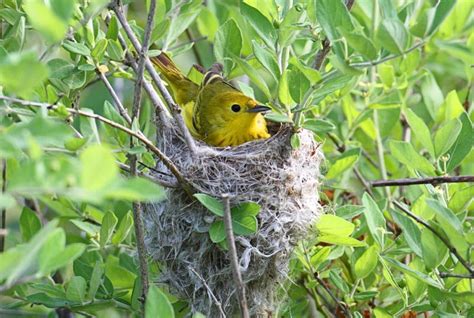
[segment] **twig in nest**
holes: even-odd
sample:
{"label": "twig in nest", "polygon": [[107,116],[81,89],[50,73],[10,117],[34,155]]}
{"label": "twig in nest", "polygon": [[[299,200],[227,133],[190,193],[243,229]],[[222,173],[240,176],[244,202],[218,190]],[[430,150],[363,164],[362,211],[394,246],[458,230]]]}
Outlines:
{"label": "twig in nest", "polygon": [[245,287],[242,280],[235,242],[233,231],[231,215],[230,204],[230,200],[228,195],[223,195],[224,209],[224,223],[229,251],[229,255],[233,274],[234,282],[236,285],[237,294],[239,299],[239,303],[241,312],[241,318],[249,318],[249,314],[246,296]]}
{"label": "twig in nest", "polygon": [[474,182],[474,176],[441,176],[439,177],[417,178],[412,178],[389,180],[379,180],[370,182],[370,186],[375,187],[396,186],[413,185],[426,184],[437,185],[443,183],[457,183],[470,182]]}
{"label": "twig in nest", "polygon": [[393,201],[394,205],[406,214],[412,218],[419,223],[423,225],[439,238],[448,248],[451,253],[456,256],[456,257],[461,263],[469,272],[472,275],[474,275],[474,270],[468,262],[460,255],[456,249],[446,238],[427,222],[414,214],[402,204],[396,201]]}

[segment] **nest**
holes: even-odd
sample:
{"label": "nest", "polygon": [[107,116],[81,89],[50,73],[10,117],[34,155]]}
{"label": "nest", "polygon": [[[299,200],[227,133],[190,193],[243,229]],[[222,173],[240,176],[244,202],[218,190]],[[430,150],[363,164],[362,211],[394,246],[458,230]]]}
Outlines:
{"label": "nest", "polygon": [[[254,236],[236,237],[237,250],[243,279],[246,286],[249,309],[253,316],[264,316],[274,311],[284,299],[276,299],[278,286],[287,276],[289,259],[297,242],[308,235],[322,209],[318,202],[319,166],[323,156],[311,132],[303,130],[299,133],[301,145],[297,150],[290,147],[291,127],[283,127],[269,139],[247,143],[233,148],[213,148],[200,143],[198,155],[194,158],[177,132],[169,131],[160,138],[160,146],[198,191],[217,197],[227,194],[232,198],[231,205],[249,201],[260,203],[261,210],[258,216],[259,230]],[[238,308],[237,294],[227,253],[209,239],[208,230],[215,216],[198,202],[192,199],[179,188],[168,190],[167,200],[161,203],[147,205],[145,216],[147,252],[162,266],[159,281],[168,284],[171,292],[190,300],[192,312],[199,311],[210,317],[231,316]]]}

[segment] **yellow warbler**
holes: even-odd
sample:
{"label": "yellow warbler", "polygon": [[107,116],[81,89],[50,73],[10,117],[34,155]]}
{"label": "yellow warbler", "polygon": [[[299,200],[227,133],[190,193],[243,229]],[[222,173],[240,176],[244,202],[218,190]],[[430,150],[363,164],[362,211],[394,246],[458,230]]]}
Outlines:
{"label": "yellow warbler", "polygon": [[183,74],[165,53],[151,59],[172,89],[175,100],[183,110],[183,117],[188,128],[195,137],[202,140],[211,145],[222,147],[239,145],[246,142],[258,139],[266,139],[270,136],[262,113],[271,109],[266,106],[260,105],[253,99],[247,96],[224,79],[217,73],[213,71],[206,73],[200,86],[194,83]]}

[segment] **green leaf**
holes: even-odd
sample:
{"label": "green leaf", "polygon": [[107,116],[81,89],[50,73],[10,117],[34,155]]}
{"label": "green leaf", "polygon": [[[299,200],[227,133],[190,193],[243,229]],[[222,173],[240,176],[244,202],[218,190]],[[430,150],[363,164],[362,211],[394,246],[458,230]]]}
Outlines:
{"label": "green leaf", "polygon": [[75,5],[75,1],[65,1],[55,0],[51,2],[45,2],[41,0],[28,0],[22,5],[32,26],[42,34],[45,38],[51,42],[56,42],[64,38],[67,30],[69,17],[70,18]]}
{"label": "green leaf", "polygon": [[166,295],[157,287],[155,285],[151,285],[148,292],[145,305],[145,318],[154,318],[158,317],[163,318],[174,318],[175,316],[173,307]]}
{"label": "green leaf", "polygon": [[200,193],[196,194],[194,194],[194,197],[203,205],[210,211],[216,215],[219,216],[223,217],[224,215],[224,205],[218,200],[206,194]]}
{"label": "green leaf", "polygon": [[0,85],[3,85],[5,89],[11,94],[16,94],[22,97],[29,97],[32,92],[45,81],[48,76],[48,68],[40,62],[34,52],[28,51],[30,52],[14,53],[8,54],[6,57],[0,58]]}
{"label": "green leaf", "polygon": [[434,33],[445,19],[451,11],[456,3],[456,1],[454,0],[445,0],[437,2],[435,14],[429,30],[427,35],[430,35]]}
{"label": "green leaf", "polygon": [[104,249],[105,246],[111,238],[118,221],[117,217],[113,213],[109,211],[104,216],[102,220],[102,223],[100,231],[100,247]]}
{"label": "green leaf", "polygon": [[474,185],[473,185],[458,190],[452,195],[448,205],[449,208],[457,214],[468,208],[468,207],[474,199],[473,192],[474,194]]}
{"label": "green leaf", "polygon": [[386,230],[386,226],[384,217],[382,212],[376,203],[368,193],[364,192],[362,199],[363,206],[365,207],[364,211],[364,215],[366,220],[369,231],[380,247],[384,247],[384,240],[383,235]]}
{"label": "green leaf", "polygon": [[360,155],[360,149],[358,148],[354,148],[343,153],[334,163],[330,168],[327,173],[326,176],[327,179],[333,179],[337,177],[340,177],[342,173],[343,172],[351,168],[357,161]]}
{"label": "green leaf", "polygon": [[87,140],[86,138],[78,138],[74,137],[65,141],[64,145],[66,149],[72,151],[76,151],[86,144]]}
{"label": "green leaf", "polygon": [[239,57],[242,47],[242,37],[241,32],[234,19],[230,19],[223,24],[216,34],[215,38],[214,49],[214,53],[218,61],[222,62],[224,66],[224,70],[225,74],[229,74],[233,67],[233,63],[231,58],[235,57]]}
{"label": "green leaf", "polygon": [[334,124],[327,120],[319,119],[307,119],[303,124],[303,128],[310,130],[316,133],[325,133],[333,131],[336,127]]}
{"label": "green leaf", "polygon": [[234,233],[238,235],[248,235],[256,233],[258,228],[258,224],[257,220],[255,216],[249,213],[244,209],[235,209],[231,211],[232,223]]}
{"label": "green leaf", "polygon": [[449,156],[449,160],[446,167],[448,173],[452,170],[457,167],[470,152],[472,148],[474,143],[474,139],[471,137],[474,135],[473,126],[471,121],[468,116],[465,112],[461,114],[460,119],[462,126],[461,130],[456,140],[449,150],[448,152]]}
{"label": "green leaf", "polygon": [[224,223],[224,222],[219,220],[212,223],[209,229],[209,235],[212,242],[217,243],[224,241],[226,239],[226,235]]}
{"label": "green leaf", "polygon": [[102,39],[98,41],[95,46],[91,53],[91,55],[96,61],[100,62],[102,59],[106,51],[108,44],[108,40],[106,39]]}
{"label": "green leaf", "polygon": [[344,58],[343,46],[339,40],[340,36],[338,28],[345,31],[352,31],[354,28],[351,16],[346,6],[342,0],[318,0],[316,8],[316,15],[317,19],[328,38],[333,44],[333,48],[335,52],[339,57]]}
{"label": "green leaf", "polygon": [[128,211],[126,215],[123,217],[115,234],[114,234],[112,238],[112,242],[114,245],[118,245],[124,241],[127,237],[131,230],[133,225],[133,219],[132,212]]}
{"label": "green leaf", "polygon": [[201,2],[197,0],[188,1],[182,5],[179,11],[179,16],[175,17],[171,19],[171,23],[167,32],[166,33],[165,47],[168,47],[170,43],[174,42],[178,37],[182,33],[191,25],[199,14],[202,7]]}
{"label": "green leaf", "polygon": [[318,229],[321,234],[332,234],[340,236],[350,236],[354,230],[355,226],[354,224],[334,215],[326,214],[320,217],[316,224],[316,228]]}
{"label": "green leaf", "polygon": [[109,186],[117,179],[119,171],[113,155],[109,149],[104,146],[98,145],[92,145],[85,150],[80,156],[81,164],[82,162],[81,179],[81,184],[84,189],[93,192],[105,190]]}
{"label": "green leaf", "polygon": [[394,259],[387,257],[382,256],[383,259],[392,266],[406,274],[431,286],[438,288],[442,288],[441,284],[425,274],[415,270],[400,262]]}
{"label": "green leaf", "polygon": [[364,278],[371,274],[375,269],[378,263],[378,255],[379,249],[377,245],[373,245],[364,251],[364,253],[356,260],[354,267],[355,275],[360,279]]}
{"label": "green leaf", "polygon": [[402,230],[402,234],[406,240],[407,243],[413,252],[422,258],[422,248],[420,244],[421,238],[421,232],[418,227],[411,219],[404,215],[399,213],[396,211],[392,211],[392,215],[395,221],[400,227]]}
{"label": "green leaf", "polygon": [[379,26],[377,34],[377,38],[384,48],[394,54],[402,54],[405,50],[407,46],[408,42],[409,36],[408,32],[403,24],[396,18],[389,18],[387,19],[383,19]]}
{"label": "green leaf", "polygon": [[434,168],[430,162],[416,151],[411,144],[407,142],[391,140],[389,143],[390,150],[392,154],[399,162],[408,166],[413,169],[418,170],[428,175],[435,175],[435,171]]}
{"label": "green leaf", "polygon": [[63,48],[72,53],[85,56],[90,56],[91,54],[91,52],[89,48],[85,45],[81,43],[75,42],[68,40],[63,43]]}
{"label": "green leaf", "polygon": [[423,120],[414,113],[411,109],[406,109],[406,117],[409,124],[415,136],[422,145],[425,146],[432,157],[435,157],[435,153],[433,144],[431,134],[427,126]]}
{"label": "green leaf", "polygon": [[440,265],[446,254],[448,250],[444,243],[440,239],[434,235],[432,231],[426,228],[421,232],[421,238],[422,254],[425,265],[430,270],[435,268]]}
{"label": "green leaf", "polygon": [[275,47],[277,36],[276,32],[271,22],[261,13],[255,8],[246,4],[247,3],[241,3],[240,8],[242,14],[260,37],[269,48],[272,49]]}
{"label": "green leaf", "polygon": [[108,188],[106,193],[104,194],[106,198],[118,199],[132,201],[153,202],[157,202],[161,201],[166,198],[165,192],[161,186],[155,183],[150,180],[140,177],[135,177],[133,178],[128,178],[124,180],[120,180],[120,182],[116,183]]}
{"label": "green leaf", "polygon": [[350,237],[339,236],[330,234],[327,234],[323,235],[317,237],[318,241],[330,244],[338,245],[343,246],[347,246],[360,247],[365,246],[367,245],[363,242]]}
{"label": "green leaf", "polygon": [[231,213],[246,215],[253,216],[257,216],[260,212],[261,208],[260,205],[254,202],[243,202],[231,208]]}
{"label": "green leaf", "polygon": [[72,277],[68,284],[68,286],[66,290],[66,298],[71,301],[82,303],[85,299],[85,295],[87,284],[84,278],[80,276],[75,276],[73,277]]}
{"label": "green leaf", "polygon": [[253,39],[252,43],[253,51],[257,59],[263,67],[270,72],[270,73],[277,82],[280,76],[280,70],[277,62],[274,53],[269,51],[261,46],[255,41]]}
{"label": "green leaf", "polygon": [[445,154],[451,147],[456,141],[461,130],[462,126],[461,122],[457,119],[453,119],[444,124],[436,133],[434,139],[434,144],[436,156],[439,157]]}
{"label": "green leaf", "polygon": [[50,60],[46,63],[50,71],[49,78],[59,79],[63,79],[71,75],[75,69],[74,64],[71,63],[63,59],[57,58]]}
{"label": "green leaf", "polygon": [[102,283],[102,277],[104,273],[104,270],[101,262],[97,261],[94,266],[89,284],[89,288],[87,296],[88,301],[89,300],[93,300],[99,288]]}
{"label": "green leaf", "polygon": [[338,30],[343,36],[350,46],[368,60],[375,60],[377,57],[377,51],[374,45],[370,39],[366,37],[366,36],[362,31],[354,30],[347,30],[343,28],[338,28]]}
{"label": "green leaf", "polygon": [[29,208],[25,206],[22,211],[20,217],[19,221],[20,225],[20,229],[24,243],[28,241],[41,229],[41,222],[35,212]]}
{"label": "green leaf", "polygon": [[444,99],[442,92],[437,83],[435,78],[431,73],[427,73],[422,81],[421,86],[421,91],[425,105],[432,119],[435,119],[438,112],[438,110]]}
{"label": "green leaf", "polygon": [[257,86],[265,95],[269,100],[271,96],[271,95],[270,91],[266,83],[262,78],[258,72],[246,61],[243,59],[237,58],[233,60],[238,63],[238,65],[251,80],[253,84]]}
{"label": "green leaf", "polygon": [[48,274],[66,266],[82,255],[86,248],[86,245],[81,243],[74,243],[67,246],[63,249],[55,250],[51,251],[52,253],[42,259],[40,263],[40,272],[43,274]]}
{"label": "green leaf", "polygon": [[303,102],[303,99],[310,87],[310,82],[302,72],[297,68],[293,68],[288,71],[287,75],[288,87],[291,97],[295,102],[299,103]]}

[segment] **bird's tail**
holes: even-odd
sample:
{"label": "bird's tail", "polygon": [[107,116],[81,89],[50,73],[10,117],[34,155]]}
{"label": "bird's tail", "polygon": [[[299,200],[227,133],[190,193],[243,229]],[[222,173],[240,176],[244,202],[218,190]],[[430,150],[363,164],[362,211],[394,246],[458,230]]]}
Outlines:
{"label": "bird's tail", "polygon": [[155,57],[151,57],[151,60],[153,63],[163,76],[165,80],[172,88],[174,97],[177,103],[182,106],[196,99],[198,90],[198,86],[189,79],[180,71],[176,65],[166,53],[162,52],[161,54]]}

